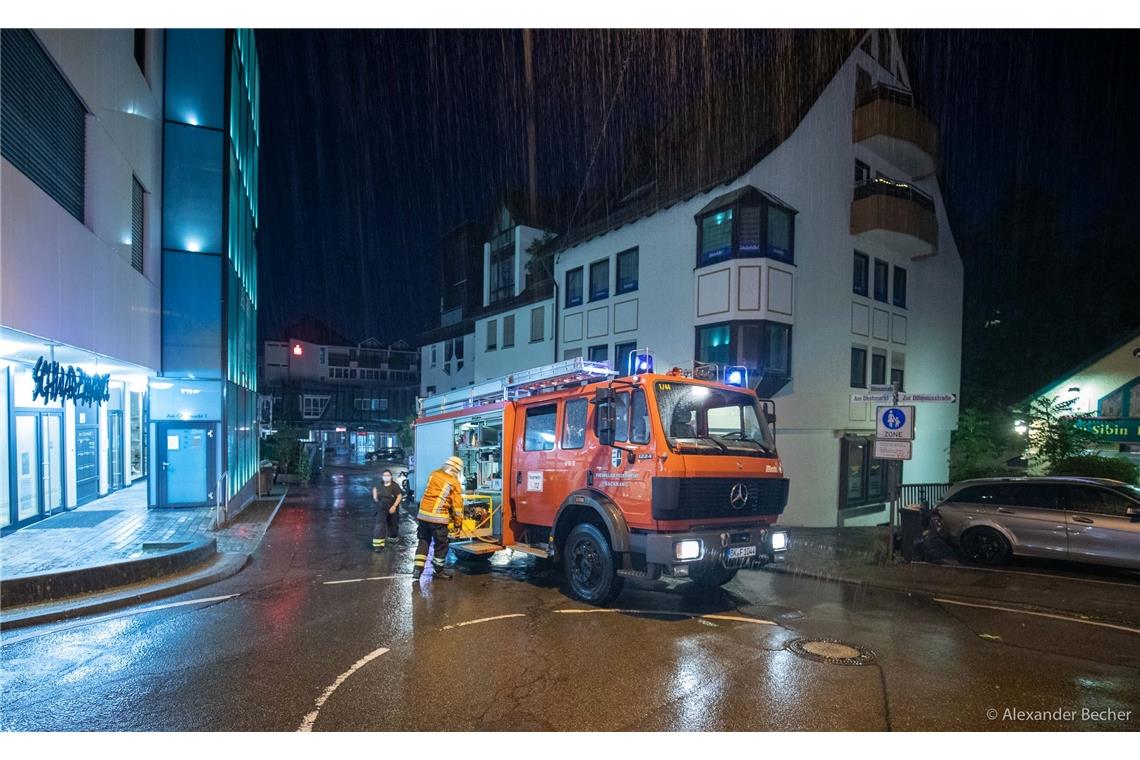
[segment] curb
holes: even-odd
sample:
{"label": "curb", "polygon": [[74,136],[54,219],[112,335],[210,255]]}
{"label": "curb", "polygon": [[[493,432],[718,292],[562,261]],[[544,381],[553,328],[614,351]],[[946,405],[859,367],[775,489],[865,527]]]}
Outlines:
{"label": "curb", "polygon": [[0,629],[4,631],[103,612],[193,590],[229,578],[244,568],[250,557],[244,554],[216,554],[214,559],[202,567],[185,572],[180,576],[167,577],[161,583],[145,582],[109,592],[51,602],[28,605],[24,608],[6,609],[0,616]]}
{"label": "curb", "polygon": [[860,579],[821,570],[814,570],[770,563],[761,569],[783,575],[797,576],[863,587],[906,593],[934,599],[940,597],[952,598],[956,600],[999,604],[1028,611],[1046,612],[1077,617],[1100,622],[1135,625],[1140,624],[1140,620],[1128,618],[1105,618],[1070,609],[1032,605],[1011,601],[1007,599],[965,595],[953,590],[939,590],[916,586],[901,582],[893,583],[888,581]]}
{"label": "curb", "polygon": [[142,558],[64,570],[58,572],[4,579],[0,583],[0,603],[4,608],[62,600],[73,596],[111,590],[116,587],[134,584],[179,573],[208,561],[217,554],[216,539],[208,538]]}

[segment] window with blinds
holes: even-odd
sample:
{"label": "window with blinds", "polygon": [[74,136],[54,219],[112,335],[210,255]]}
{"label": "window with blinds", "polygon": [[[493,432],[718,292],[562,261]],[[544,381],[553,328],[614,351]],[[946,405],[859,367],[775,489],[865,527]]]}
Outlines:
{"label": "window with blinds", "polygon": [[133,178],[132,211],[132,236],[131,240],[132,256],[132,265],[138,272],[143,273],[144,269],[144,199],[145,195],[142,187],[137,178]]}
{"label": "window with blinds", "polygon": [[0,154],[82,223],[85,215],[84,191],[85,177],[85,107],[32,33],[23,29],[2,29],[0,41]]}

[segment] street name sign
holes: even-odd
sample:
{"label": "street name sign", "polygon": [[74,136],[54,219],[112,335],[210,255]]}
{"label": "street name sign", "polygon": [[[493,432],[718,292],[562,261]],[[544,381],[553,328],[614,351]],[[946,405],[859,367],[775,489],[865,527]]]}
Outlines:
{"label": "street name sign", "polygon": [[873,456],[875,459],[894,460],[910,460],[912,457],[912,442],[908,440],[903,441],[897,440],[881,440],[875,439],[873,447]]}
{"label": "street name sign", "polygon": [[947,394],[933,393],[899,393],[899,403],[957,403],[958,398],[956,394],[946,393]]}
{"label": "street name sign", "polygon": [[876,392],[851,394],[850,398],[852,403],[870,402],[875,403],[890,403],[893,399],[893,392],[888,391],[886,392]]}
{"label": "street name sign", "polygon": [[876,406],[876,438],[881,440],[900,441],[911,441],[914,437],[914,406]]}

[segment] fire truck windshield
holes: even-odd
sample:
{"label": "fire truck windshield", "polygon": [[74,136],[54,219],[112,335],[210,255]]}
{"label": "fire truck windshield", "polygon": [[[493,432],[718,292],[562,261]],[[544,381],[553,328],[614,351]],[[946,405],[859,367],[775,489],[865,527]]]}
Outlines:
{"label": "fire truck windshield", "polygon": [[748,393],[681,382],[657,382],[654,390],[661,422],[671,449],[677,453],[710,454],[714,455],[729,452],[735,455],[772,456],[776,450],[770,426],[757,400]]}

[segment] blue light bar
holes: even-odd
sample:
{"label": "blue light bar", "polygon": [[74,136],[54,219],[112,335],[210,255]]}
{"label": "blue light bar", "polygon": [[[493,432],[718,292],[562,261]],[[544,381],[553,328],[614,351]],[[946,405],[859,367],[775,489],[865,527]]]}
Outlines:
{"label": "blue light bar", "polygon": [[746,367],[742,366],[730,366],[725,368],[724,380],[725,384],[734,386],[743,387],[747,386],[748,382],[748,371]]}

